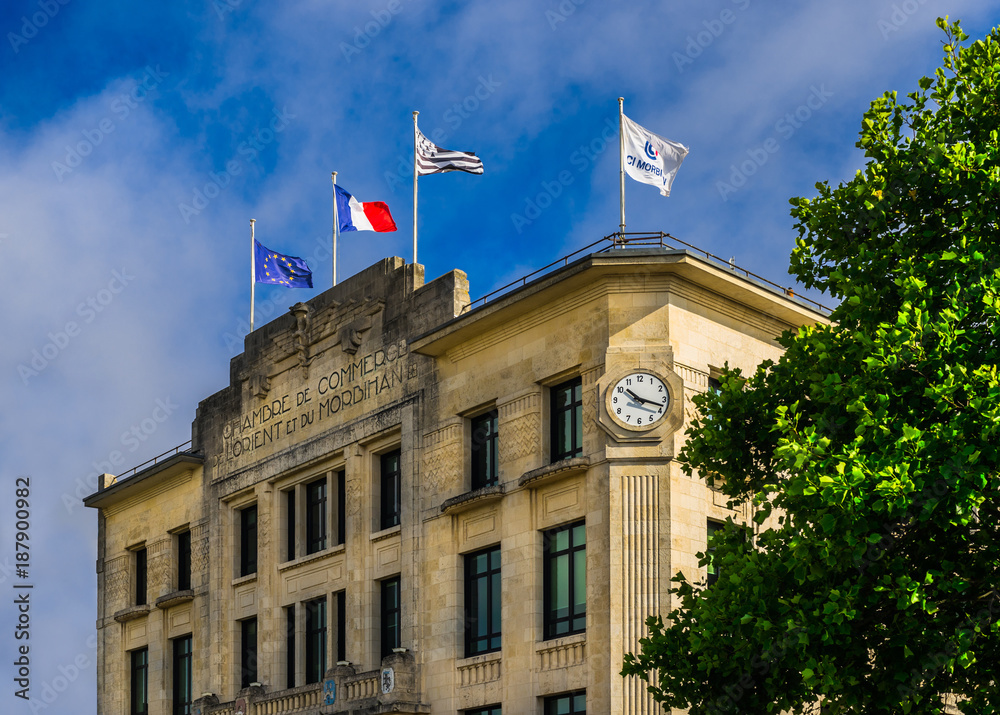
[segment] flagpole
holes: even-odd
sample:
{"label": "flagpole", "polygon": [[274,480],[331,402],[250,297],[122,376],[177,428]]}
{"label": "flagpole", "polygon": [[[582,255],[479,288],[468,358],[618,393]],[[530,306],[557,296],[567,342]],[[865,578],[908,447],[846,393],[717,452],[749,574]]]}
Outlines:
{"label": "flagpole", "polygon": [[255,292],[256,275],[255,266],[255,256],[256,252],[255,247],[254,229],[255,219],[250,219],[251,233],[251,296],[250,319],[250,332],[252,333],[254,329],[254,314]]}
{"label": "flagpole", "polygon": [[417,117],[420,111],[413,111],[414,133],[414,159],[413,182],[413,263],[417,264],[417,179],[418,175],[417,162]]}
{"label": "flagpole", "polygon": [[620,161],[620,238],[624,242],[625,216],[625,176],[624,153],[624,132],[623,109],[623,97],[618,97],[619,107]]}
{"label": "flagpole", "polygon": [[339,230],[339,224],[337,207],[336,184],[337,171],[332,172],[333,198],[333,219],[332,242],[333,267],[332,272],[333,286],[337,286],[337,253]]}

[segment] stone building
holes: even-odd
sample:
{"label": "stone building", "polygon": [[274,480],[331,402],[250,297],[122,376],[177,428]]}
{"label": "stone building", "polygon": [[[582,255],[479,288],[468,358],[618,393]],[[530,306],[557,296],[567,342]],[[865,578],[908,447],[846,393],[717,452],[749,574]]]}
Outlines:
{"label": "stone building", "polygon": [[640,681],[620,678],[623,654],[635,648],[648,615],[669,610],[670,577],[678,571],[704,579],[697,557],[713,524],[733,515],[702,481],[684,475],[675,461],[695,394],[705,390],[724,363],[748,370],[780,353],[776,335],[824,317],[787,294],[685,250],[618,247],[586,256],[488,302],[471,306],[466,275],[456,270],[425,284],[422,266],[387,258],[252,333],[231,363],[230,385],[199,404],[189,445],[122,479],[105,474],[100,490],[84,501],[99,511],[98,608],[98,714],[111,715],[338,713],[429,713],[500,714],[655,713]]}

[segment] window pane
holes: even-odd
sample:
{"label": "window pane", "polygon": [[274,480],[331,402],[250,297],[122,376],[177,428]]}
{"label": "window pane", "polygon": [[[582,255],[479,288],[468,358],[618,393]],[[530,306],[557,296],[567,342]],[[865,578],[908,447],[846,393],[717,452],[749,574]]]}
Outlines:
{"label": "window pane", "polygon": [[327,520],[326,477],[306,485],[307,537],[307,546],[306,553],[311,554],[325,549],[327,544]]}
{"label": "window pane", "polygon": [[400,460],[400,451],[396,450],[382,455],[380,460],[381,476],[381,529],[389,528],[400,523],[401,485]]}
{"label": "window pane", "polygon": [[190,715],[192,699],[192,662],[191,635],[173,640],[173,690],[172,694],[173,704],[173,715]]}
{"label": "window pane", "polygon": [[148,652],[146,648],[131,652],[131,683],[130,706],[130,715],[147,715],[148,711]]}
{"label": "window pane", "polygon": [[252,683],[257,681],[257,621],[255,617],[241,622],[241,687],[246,688]]}
{"label": "window pane", "polygon": [[177,539],[178,556],[177,567],[177,590],[187,590],[191,588],[191,531],[178,532]]}
{"label": "window pane", "polygon": [[241,540],[241,551],[240,556],[241,576],[257,573],[257,505],[244,508],[240,512]]}
{"label": "window pane", "polygon": [[544,556],[544,637],[548,639],[586,631],[586,559],[585,524],[581,522],[548,531],[543,534]]}
{"label": "window pane", "polygon": [[321,681],[326,670],[326,598],[306,602],[306,684],[315,683]]}
{"label": "window pane", "polygon": [[147,550],[144,548],[135,551],[135,605],[145,605],[147,602]]}
{"label": "window pane", "polygon": [[466,555],[465,560],[466,599],[465,604],[466,657],[501,649],[501,624],[502,600],[501,596],[500,547],[496,546],[484,551]]}

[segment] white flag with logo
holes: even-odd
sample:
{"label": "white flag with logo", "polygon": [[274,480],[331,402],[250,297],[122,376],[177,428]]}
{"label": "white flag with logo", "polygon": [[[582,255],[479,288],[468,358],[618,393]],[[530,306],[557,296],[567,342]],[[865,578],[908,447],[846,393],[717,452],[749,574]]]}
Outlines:
{"label": "white flag with logo", "polygon": [[624,142],[624,164],[626,173],[637,181],[658,187],[662,196],[669,196],[672,183],[676,174],[688,152],[688,148],[681,144],[664,138],[649,131],[622,115]]}

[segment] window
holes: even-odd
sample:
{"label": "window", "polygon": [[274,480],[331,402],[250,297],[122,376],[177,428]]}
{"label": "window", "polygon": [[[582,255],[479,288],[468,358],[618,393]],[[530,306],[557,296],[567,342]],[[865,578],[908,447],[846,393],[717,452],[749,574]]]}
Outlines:
{"label": "window", "polygon": [[173,687],[172,694],[173,706],[172,711],[174,715],[191,715],[192,695],[192,636],[188,635],[180,638],[173,639]]}
{"label": "window", "polygon": [[257,506],[256,504],[240,510],[240,575],[244,576],[256,573],[257,569]]}
{"label": "window", "polygon": [[502,715],[501,706],[498,704],[480,708],[463,711],[465,715]]}
{"label": "window", "polygon": [[586,631],[586,530],[584,521],[546,531],[544,535],[544,571],[543,578],[544,600],[544,638],[549,639]]}
{"label": "window", "polygon": [[381,511],[380,528],[385,529],[399,524],[401,507],[401,487],[400,450],[395,450],[380,456],[380,491]]}
{"label": "window", "polygon": [[497,426],[498,414],[495,410],[471,419],[471,486],[473,490],[497,484],[498,480],[498,439]]}
{"label": "window", "polygon": [[312,554],[325,549],[327,545],[327,486],[325,476],[306,485],[305,489],[306,495],[306,554]]}
{"label": "window", "polygon": [[711,377],[711,375],[708,379],[708,390],[712,392],[719,392],[721,389],[721,383],[718,377]]}
{"label": "window", "polygon": [[469,657],[480,654],[499,650],[501,646],[501,548],[497,546],[486,550],[466,555],[465,562],[465,656]]}
{"label": "window", "polygon": [[341,470],[336,473],[336,521],[337,545],[346,543],[346,474],[344,470]]}
{"label": "window", "polygon": [[258,681],[257,667],[258,663],[257,652],[257,618],[252,618],[240,621],[241,633],[240,648],[241,688],[245,688]]}
{"label": "window", "polygon": [[148,649],[145,648],[131,652],[130,702],[130,715],[148,715]]}
{"label": "window", "polygon": [[578,377],[551,388],[551,461],[555,462],[582,454],[583,433],[582,426],[582,380]]}
{"label": "window", "polygon": [[296,491],[294,488],[285,492],[286,506],[286,560],[290,561],[296,558]]}
{"label": "window", "polygon": [[189,530],[177,533],[177,590],[187,590],[191,589],[191,533]]}
{"label": "window", "polygon": [[544,702],[545,706],[544,711],[545,715],[586,715],[586,702],[585,691],[578,691],[578,692],[555,696],[545,698]]}
{"label": "window", "polygon": [[142,548],[135,551],[135,605],[147,605],[147,552],[146,548]]}
{"label": "window", "polygon": [[286,687],[291,688],[295,687],[295,669],[296,665],[295,652],[295,633],[296,627],[295,608],[294,604],[285,608],[286,618]]}
{"label": "window", "polygon": [[347,661],[346,652],[346,593],[344,590],[334,593],[335,601],[337,625],[336,648],[336,661]]}
{"label": "window", "polygon": [[306,652],[305,656],[306,684],[316,683],[323,679],[326,669],[326,637],[327,631],[326,608],[326,597],[305,602],[306,628]]}
{"label": "window", "polygon": [[401,602],[400,589],[400,578],[397,576],[381,582],[381,594],[380,605],[381,617],[380,621],[381,641],[381,659],[392,653],[393,649],[400,647],[401,639],[400,606]]}

